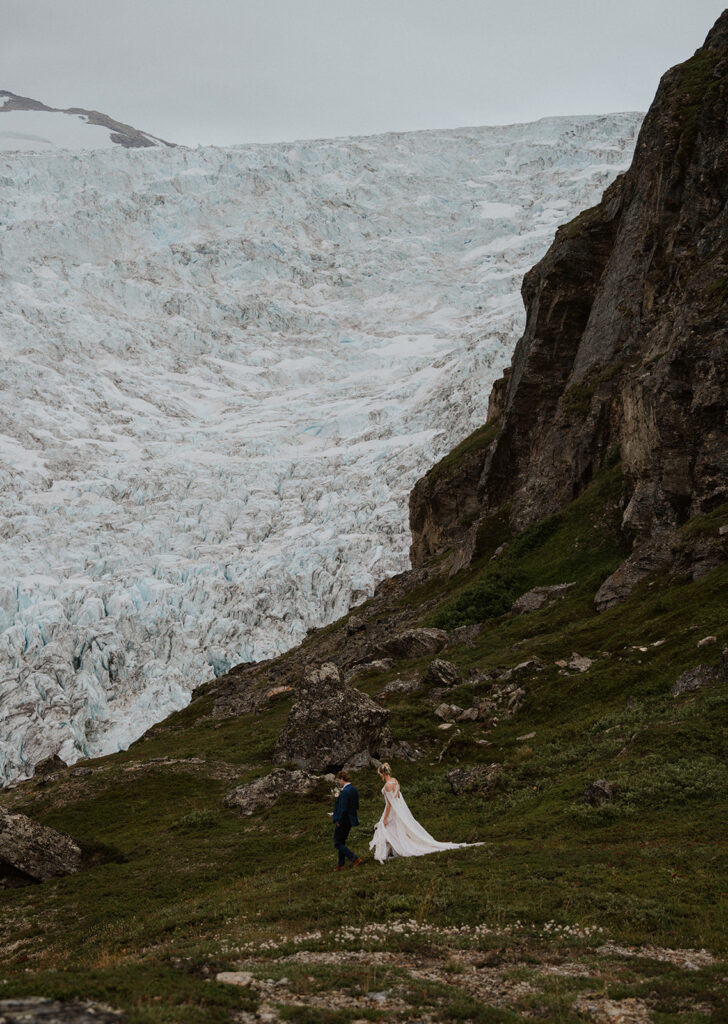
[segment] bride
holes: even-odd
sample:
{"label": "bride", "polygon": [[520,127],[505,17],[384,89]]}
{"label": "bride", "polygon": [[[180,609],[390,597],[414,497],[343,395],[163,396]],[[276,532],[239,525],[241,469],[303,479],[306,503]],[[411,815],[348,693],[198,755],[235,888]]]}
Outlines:
{"label": "bride", "polygon": [[398,781],[392,777],[389,764],[383,762],[377,770],[384,784],[382,791],[385,803],[385,809],[375,828],[374,835],[369,848],[374,851],[374,859],[382,864],[389,858],[397,856],[404,857],[419,856],[441,851],[457,849],[476,844],[438,842],[417,822],[402,796]]}

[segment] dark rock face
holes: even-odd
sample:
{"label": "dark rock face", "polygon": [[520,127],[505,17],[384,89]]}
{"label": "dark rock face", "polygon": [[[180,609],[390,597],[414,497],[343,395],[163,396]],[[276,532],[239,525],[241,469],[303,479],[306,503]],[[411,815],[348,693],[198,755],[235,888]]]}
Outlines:
{"label": "dark rock face", "polygon": [[70,836],[40,824],[22,814],[10,813],[0,807],[0,878],[7,877],[10,885],[41,881],[78,872],[82,866],[82,851]]}
{"label": "dark rock face", "polygon": [[615,798],[617,791],[615,784],[603,779],[599,779],[590,784],[585,791],[582,800],[583,802],[592,806],[600,806],[606,803],[612,802]]}
{"label": "dark rock face", "polygon": [[126,1016],[100,1004],[88,1002],[78,1003],[65,1003],[42,997],[31,997],[19,999],[0,1000],[0,1024],[122,1024],[127,1020]]}
{"label": "dark rock face", "polygon": [[[673,543],[677,528],[693,516],[708,512],[728,498],[728,133],[728,10],[721,15],[702,48],[691,59],[665,73],[641,130],[631,168],[608,188],[600,204],[559,229],[548,253],[524,278],[522,292],[527,311],[527,326],[513,357],[510,378],[499,385],[494,398],[503,425],[485,453],[479,484],[473,489],[471,475],[459,482],[463,492],[448,497],[449,503],[479,499],[481,520],[508,505],[511,524],[518,531],[576,498],[606,461],[620,457],[624,479],[622,529],[634,552],[599,592],[598,609],[623,601],[647,574],[677,562]],[[428,512],[420,495],[414,526],[413,561],[432,548]],[[710,555],[710,566],[728,557],[728,545],[720,543]],[[429,519],[438,519],[436,493],[431,489]]]}
{"label": "dark rock face", "polygon": [[274,759],[277,764],[293,763],[308,771],[336,771],[345,765],[349,767],[364,767],[375,756],[384,756],[392,745],[392,738],[389,726],[389,713],[365,694],[342,681],[335,664],[326,663],[317,670],[308,670],[298,688],[298,699],[292,708],[286,725],[275,746]]}
{"label": "dark rock face", "polygon": [[[237,787],[226,794],[223,800],[223,805],[229,808],[238,808],[243,815],[252,815],[256,810],[270,806],[283,794],[303,795],[315,789],[326,778],[320,775],[314,775],[301,770],[289,771],[282,769],[277,769],[267,776]],[[333,785],[334,777],[330,776],[329,780]]]}

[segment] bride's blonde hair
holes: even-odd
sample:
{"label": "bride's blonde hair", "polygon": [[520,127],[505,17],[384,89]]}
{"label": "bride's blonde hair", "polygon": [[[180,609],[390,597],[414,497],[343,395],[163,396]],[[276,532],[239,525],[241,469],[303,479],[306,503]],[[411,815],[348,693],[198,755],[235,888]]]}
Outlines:
{"label": "bride's blonde hair", "polygon": [[379,765],[378,772],[381,775],[391,775],[391,768],[389,764],[384,762]]}

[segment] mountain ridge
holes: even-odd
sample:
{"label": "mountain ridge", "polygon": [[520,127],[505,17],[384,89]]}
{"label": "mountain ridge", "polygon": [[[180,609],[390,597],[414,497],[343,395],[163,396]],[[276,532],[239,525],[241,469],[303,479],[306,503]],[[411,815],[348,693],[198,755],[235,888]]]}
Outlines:
{"label": "mountain ridge", "polygon": [[[69,115],[77,118],[92,126],[107,129],[109,142],[127,149],[135,149],[160,146],[174,148],[176,144],[157,137],[112,118],[102,112],[78,107],[56,108],[37,100],[0,89],[0,114],[25,113],[48,113]],[[3,131],[7,126],[6,119],[0,120],[0,149],[32,148],[33,142],[49,145],[62,145],[65,125],[59,121],[60,142],[33,134],[28,130],[36,128],[33,117],[23,119],[20,124],[13,124],[14,131]],[[38,125],[36,130],[48,132],[48,122],[44,121],[43,125]],[[88,147],[93,149],[91,134],[89,132]],[[2,144],[15,142],[15,146]],[[21,146],[20,142],[25,142],[25,146]]]}

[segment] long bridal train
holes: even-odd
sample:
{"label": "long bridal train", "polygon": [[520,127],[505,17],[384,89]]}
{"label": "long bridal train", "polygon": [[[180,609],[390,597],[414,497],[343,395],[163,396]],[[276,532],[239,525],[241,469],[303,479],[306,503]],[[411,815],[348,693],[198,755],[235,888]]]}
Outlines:
{"label": "long bridal train", "polygon": [[380,777],[386,780],[382,792],[385,802],[385,809],[376,826],[370,845],[375,860],[382,863],[393,857],[412,857],[484,844],[453,843],[436,841],[414,817],[403,796],[398,781],[379,770]]}

